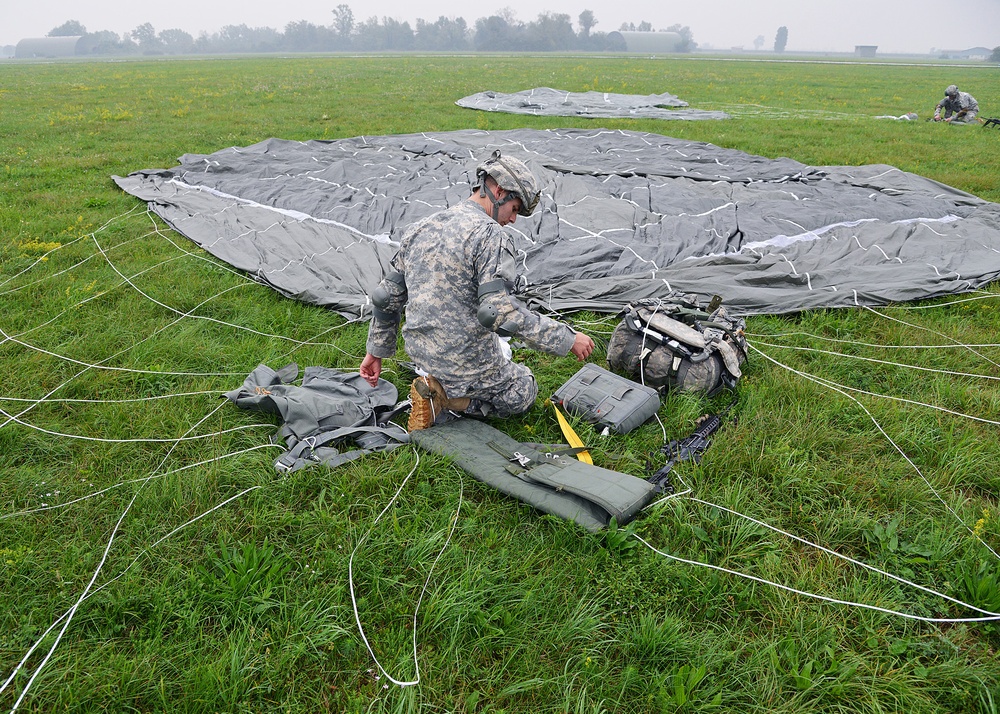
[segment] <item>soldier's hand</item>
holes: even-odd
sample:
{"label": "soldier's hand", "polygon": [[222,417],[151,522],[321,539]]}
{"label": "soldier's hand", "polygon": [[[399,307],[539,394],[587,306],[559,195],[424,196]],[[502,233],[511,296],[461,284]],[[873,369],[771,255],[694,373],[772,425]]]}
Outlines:
{"label": "soldier's hand", "polygon": [[584,361],[590,356],[594,349],[594,341],[584,333],[578,332],[575,335],[574,343],[570,351],[580,361]]}
{"label": "soldier's hand", "polygon": [[367,353],[360,367],[359,372],[362,377],[373,387],[377,386],[382,367],[382,359]]}

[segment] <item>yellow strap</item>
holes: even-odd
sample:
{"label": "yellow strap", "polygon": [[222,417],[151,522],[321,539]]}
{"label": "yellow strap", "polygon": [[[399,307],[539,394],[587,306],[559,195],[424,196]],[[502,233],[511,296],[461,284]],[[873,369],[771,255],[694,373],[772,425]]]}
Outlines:
{"label": "yellow strap", "polygon": [[[554,401],[549,401],[552,405],[562,432],[569,446],[576,448],[582,448],[584,445]],[[576,454],[577,459],[588,464],[594,464],[588,451],[584,450]]]}

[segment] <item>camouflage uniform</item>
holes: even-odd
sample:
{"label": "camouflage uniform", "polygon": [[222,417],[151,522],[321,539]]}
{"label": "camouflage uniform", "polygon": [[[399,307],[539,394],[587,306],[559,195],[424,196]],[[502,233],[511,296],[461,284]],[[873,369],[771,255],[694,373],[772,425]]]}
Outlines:
{"label": "camouflage uniform", "polygon": [[531,370],[504,357],[499,336],[482,325],[476,314],[483,302],[490,305],[498,315],[494,325],[514,324],[517,338],[535,349],[558,356],[566,355],[573,345],[576,332],[566,325],[528,310],[502,289],[479,297],[480,287],[499,279],[511,284],[515,278],[513,242],[503,229],[475,202],[469,199],[423,220],[407,229],[390,266],[405,278],[405,288],[387,277],[379,286],[389,293],[389,305],[371,322],[366,349],[374,357],[394,356],[399,320],[385,320],[386,314],[399,314],[405,303],[407,316],[402,331],[406,351],[418,366],[440,380],[450,398],[471,397],[470,410],[502,417],[526,412],[534,403],[538,390]]}
{"label": "camouflage uniform", "polygon": [[[978,102],[970,93],[959,91],[955,88],[955,92],[946,95],[935,107],[934,118],[939,119],[944,109],[944,118],[947,119],[963,110],[967,113],[960,117],[956,116],[952,121],[957,123],[974,122],[979,110]],[[952,89],[951,85],[948,89]]]}

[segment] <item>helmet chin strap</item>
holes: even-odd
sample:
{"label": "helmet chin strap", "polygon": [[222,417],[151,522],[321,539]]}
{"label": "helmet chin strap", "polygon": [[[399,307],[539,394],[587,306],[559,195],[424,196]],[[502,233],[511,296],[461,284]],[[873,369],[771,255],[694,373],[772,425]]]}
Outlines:
{"label": "helmet chin strap", "polygon": [[507,192],[503,199],[497,199],[493,191],[488,191],[486,187],[486,177],[484,176],[481,183],[479,194],[482,197],[487,197],[492,204],[492,216],[493,220],[499,223],[499,212],[501,207],[512,200],[517,197],[513,193]]}

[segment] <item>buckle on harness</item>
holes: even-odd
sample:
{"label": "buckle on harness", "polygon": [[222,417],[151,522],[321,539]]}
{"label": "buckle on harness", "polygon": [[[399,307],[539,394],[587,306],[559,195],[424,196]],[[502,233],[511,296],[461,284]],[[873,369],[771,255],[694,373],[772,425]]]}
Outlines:
{"label": "buckle on harness", "polygon": [[311,435],[300,440],[297,445],[280,456],[274,463],[275,468],[278,472],[287,473],[302,467],[296,463],[301,459],[303,460],[320,461],[315,455],[314,451],[318,445],[318,439],[316,435]]}
{"label": "buckle on harness", "polygon": [[514,451],[511,458],[509,459],[511,462],[515,462],[519,465],[526,468],[531,464],[532,460],[528,457],[518,451]]}

